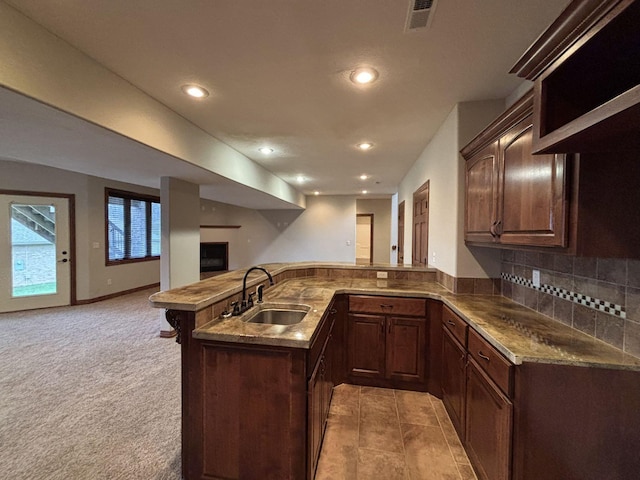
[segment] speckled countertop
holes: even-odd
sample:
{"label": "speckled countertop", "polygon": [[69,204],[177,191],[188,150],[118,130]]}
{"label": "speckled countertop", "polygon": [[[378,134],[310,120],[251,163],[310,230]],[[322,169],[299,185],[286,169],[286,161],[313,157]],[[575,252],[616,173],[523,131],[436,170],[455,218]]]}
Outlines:
{"label": "speckled countertop", "polygon": [[[300,323],[287,326],[250,323],[243,321],[247,315],[225,319],[218,318],[193,331],[193,336],[197,338],[231,342],[286,346],[297,348],[309,348],[319,321],[335,293],[383,295],[428,298],[442,301],[463,318],[490,343],[515,364],[534,362],[640,370],[640,359],[632,356],[501,296],[483,295],[455,295],[434,282],[419,282],[404,280],[389,280],[310,277],[285,280],[265,291],[265,304],[306,305],[310,310]],[[155,294],[150,299],[152,306],[181,310],[197,311],[240,290],[244,270],[212,278],[181,288]],[[290,269],[290,264],[265,265],[272,275]],[[251,274],[249,284],[265,277],[257,271],[255,276]],[[313,268],[322,264],[294,264],[296,268]],[[330,264],[335,268],[362,268],[346,265]]]}

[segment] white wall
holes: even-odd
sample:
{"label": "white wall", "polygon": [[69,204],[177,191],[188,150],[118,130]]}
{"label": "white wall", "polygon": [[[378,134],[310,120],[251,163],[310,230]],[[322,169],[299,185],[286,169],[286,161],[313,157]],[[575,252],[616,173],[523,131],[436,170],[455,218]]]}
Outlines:
{"label": "white wall", "polygon": [[69,44],[62,40],[5,3],[0,1],[0,66],[0,85],[104,127],[178,158],[298,206],[304,207],[304,196],[281,179],[232,148],[208,134]]}
{"label": "white wall", "polygon": [[[159,282],[159,261],[152,261],[110,266],[105,266],[105,220],[104,191],[106,187],[152,195],[160,195],[157,190],[126,184],[43,166],[0,159],[0,189],[52,193],[75,194],[76,255],[74,260],[76,270],[77,300],[86,300]],[[94,242],[98,244],[98,248],[93,248]],[[107,279],[111,279],[111,285],[107,284]]]}
{"label": "white wall", "polygon": [[403,179],[399,187],[397,203],[405,201],[405,263],[410,264],[412,260],[412,240],[413,192],[429,179],[430,183],[429,230],[429,264],[448,274],[457,277],[490,277],[496,275],[499,270],[499,252],[482,249],[472,252],[464,245],[464,161],[458,152],[464,145],[504,110],[504,101],[495,101],[463,103],[455,106],[432,139]]}
{"label": "white wall", "polygon": [[373,241],[374,245],[373,260],[374,263],[390,263],[391,259],[391,199],[358,199],[356,202],[356,209],[358,214],[374,214],[374,236]]}
{"label": "white wall", "polygon": [[201,199],[201,225],[240,225],[239,229],[201,229],[201,241],[222,242],[229,241],[229,266],[230,270],[245,268],[254,264],[278,262],[313,261],[355,262],[356,199],[352,196],[307,196],[307,209],[303,211],[299,210],[279,210],[257,211]]}

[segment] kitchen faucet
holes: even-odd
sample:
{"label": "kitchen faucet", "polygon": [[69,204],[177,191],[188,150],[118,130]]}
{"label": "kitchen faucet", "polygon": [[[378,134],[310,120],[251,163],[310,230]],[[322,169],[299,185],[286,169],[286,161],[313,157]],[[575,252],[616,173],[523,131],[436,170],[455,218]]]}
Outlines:
{"label": "kitchen faucet", "polygon": [[[246,293],[246,284],[247,278],[250,272],[254,270],[259,270],[263,272],[267,275],[269,279],[270,285],[274,285],[273,279],[271,275],[264,267],[258,266],[254,266],[249,268],[245,274],[243,280],[242,295],[242,299],[239,308],[234,308],[233,315],[239,315],[246,311],[253,306],[253,297],[254,293],[250,294],[248,300]],[[262,289],[260,288],[258,289],[259,297],[259,301],[263,300],[262,299]]]}

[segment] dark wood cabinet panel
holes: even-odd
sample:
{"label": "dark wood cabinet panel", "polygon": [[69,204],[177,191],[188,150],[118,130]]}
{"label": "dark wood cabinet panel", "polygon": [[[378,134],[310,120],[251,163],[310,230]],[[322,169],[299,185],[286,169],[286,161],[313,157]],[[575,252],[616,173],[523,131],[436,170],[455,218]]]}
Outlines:
{"label": "dark wood cabinet panel", "polygon": [[533,128],[532,111],[533,93],[529,92],[498,119],[489,126],[461,151],[466,160],[466,186],[465,241],[471,244],[506,245],[548,247],[565,247],[568,243],[568,198],[566,157],[562,155],[532,155]]}
{"label": "dark wood cabinet panel", "polygon": [[568,203],[565,198],[566,186],[566,159],[564,155],[532,155],[533,124],[531,115],[514,126],[500,139],[499,146],[501,181],[499,191],[499,208],[496,231],[502,244],[514,244],[563,247],[567,244],[567,224]]}
{"label": "dark wood cabinet panel", "polygon": [[513,404],[501,391],[474,360],[470,358],[467,369],[465,428],[465,446],[480,480],[510,480],[513,410]]}
{"label": "dark wood cabinet panel", "polygon": [[457,340],[446,327],[443,326],[442,371],[442,397],[443,403],[456,430],[459,436],[464,440],[464,425],[466,382],[466,361],[467,357],[466,350]]}
{"label": "dark wood cabinet panel", "polygon": [[385,351],[386,347],[385,338],[385,317],[378,315],[356,314],[349,314],[349,350],[348,354],[349,362],[349,366],[348,370],[350,378],[383,378],[385,370]]}
{"label": "dark wood cabinet panel", "polygon": [[411,298],[353,295],[349,297],[349,311],[348,317],[349,357],[348,378],[351,382],[383,387],[400,388],[405,384],[420,390],[426,390],[428,365],[427,350],[429,331],[426,318],[426,300]]}
{"label": "dark wood cabinet panel", "polygon": [[506,394],[510,396],[512,392],[514,365],[506,359],[492,346],[485,340],[473,329],[469,329],[468,342],[468,354],[478,363],[497,386]]}
{"label": "dark wood cabinet panel", "polygon": [[495,141],[485,147],[468,160],[466,164],[466,193],[465,226],[465,240],[472,242],[493,242],[497,239],[494,231],[497,213],[498,185],[498,142]]}
{"label": "dark wood cabinet panel", "polygon": [[425,360],[426,344],[426,323],[424,319],[418,318],[396,317],[387,317],[386,356],[386,378],[404,382],[424,382],[426,378],[426,364]]}

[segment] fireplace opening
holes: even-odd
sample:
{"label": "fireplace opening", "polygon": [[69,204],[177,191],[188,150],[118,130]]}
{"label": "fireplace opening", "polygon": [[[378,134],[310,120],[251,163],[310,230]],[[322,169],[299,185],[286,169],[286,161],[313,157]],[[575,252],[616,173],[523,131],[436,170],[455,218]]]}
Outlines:
{"label": "fireplace opening", "polygon": [[200,244],[200,272],[207,272],[228,271],[228,242],[204,242]]}

